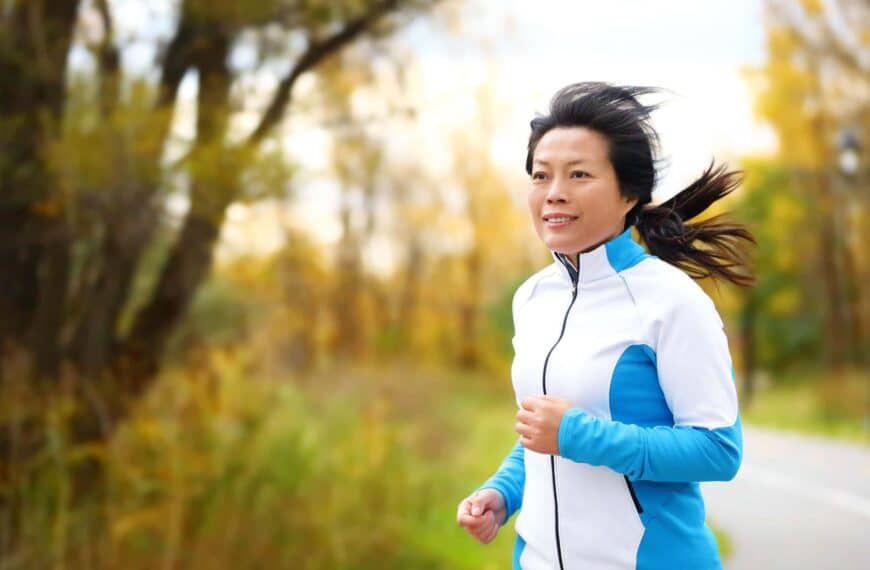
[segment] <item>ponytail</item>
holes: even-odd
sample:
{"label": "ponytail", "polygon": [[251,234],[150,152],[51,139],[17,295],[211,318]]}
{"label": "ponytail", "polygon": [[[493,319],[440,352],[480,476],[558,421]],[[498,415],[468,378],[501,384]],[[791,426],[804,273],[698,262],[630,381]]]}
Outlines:
{"label": "ponytail", "polygon": [[756,243],[752,234],[742,225],[724,220],[722,214],[702,221],[689,222],[716,201],[731,193],[742,181],[742,171],[727,171],[725,165],[719,165],[714,171],[712,160],[710,165],[696,181],[662,204],[654,206],[636,207],[628,214],[627,225],[633,222],[651,254],[678,267],[695,279],[710,277],[720,278],[740,286],[751,286],[755,281],[755,277],[747,271],[747,255],[740,242]]}

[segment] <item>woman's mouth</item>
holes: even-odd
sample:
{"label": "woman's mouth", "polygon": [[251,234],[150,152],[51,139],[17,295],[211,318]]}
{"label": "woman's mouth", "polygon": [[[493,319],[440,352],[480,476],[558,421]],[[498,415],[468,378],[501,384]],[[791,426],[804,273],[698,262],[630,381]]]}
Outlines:
{"label": "woman's mouth", "polygon": [[544,218],[545,226],[551,229],[556,229],[564,227],[577,220],[577,216],[549,216]]}

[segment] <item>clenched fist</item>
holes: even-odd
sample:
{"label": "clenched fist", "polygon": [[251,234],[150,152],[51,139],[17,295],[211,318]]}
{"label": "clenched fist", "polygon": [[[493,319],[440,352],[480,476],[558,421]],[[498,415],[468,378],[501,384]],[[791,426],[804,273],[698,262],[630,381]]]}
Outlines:
{"label": "clenched fist", "polygon": [[460,502],[457,514],[457,523],[464,528],[476,539],[483,544],[487,544],[493,540],[497,534],[499,529],[507,514],[504,499],[500,492],[490,487],[476,492]]}
{"label": "clenched fist", "polygon": [[566,411],[572,407],[572,403],[568,400],[548,395],[540,395],[525,397],[521,402],[521,407],[518,411],[515,429],[521,436],[520,443],[527,449],[541,453],[553,455],[559,455],[558,434],[561,421]]}

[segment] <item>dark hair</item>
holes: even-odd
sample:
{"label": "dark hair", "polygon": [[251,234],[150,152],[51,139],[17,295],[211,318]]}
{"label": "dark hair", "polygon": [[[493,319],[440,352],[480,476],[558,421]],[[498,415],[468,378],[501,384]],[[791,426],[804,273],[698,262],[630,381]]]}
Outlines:
{"label": "dark hair", "polygon": [[740,246],[740,240],[756,243],[751,233],[742,225],[724,220],[721,214],[702,221],[689,222],[716,201],[732,192],[742,181],[742,171],[728,171],[724,165],[714,168],[714,160],[698,179],[664,203],[648,207],[656,180],[656,153],[659,148],[659,137],[650,123],[650,115],[660,104],[643,105],[637,100],[637,96],[659,92],[659,88],[640,86],[617,86],[603,82],[583,82],[566,86],[556,93],[550,103],[549,113],[532,119],[525,170],[531,175],[534,150],[545,133],[556,127],[586,127],[604,136],[608,143],[608,157],[615,171],[621,195],[630,198],[637,197],[638,201],[627,214],[624,229],[634,225],[652,254],[678,267],[696,279],[712,276],[743,286],[750,286],[756,280],[747,270],[746,253]]}

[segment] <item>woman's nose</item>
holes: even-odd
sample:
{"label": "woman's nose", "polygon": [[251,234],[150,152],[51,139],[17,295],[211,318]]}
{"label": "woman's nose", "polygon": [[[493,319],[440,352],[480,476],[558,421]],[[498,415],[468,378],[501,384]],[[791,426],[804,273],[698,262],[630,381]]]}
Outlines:
{"label": "woman's nose", "polygon": [[550,185],[546,194],[546,199],[549,204],[549,202],[564,201],[565,199],[565,195],[563,187],[561,181],[557,179],[553,179],[552,183]]}

